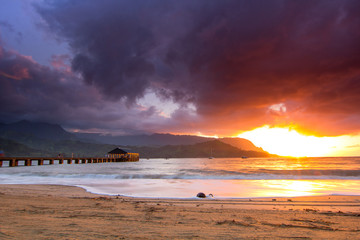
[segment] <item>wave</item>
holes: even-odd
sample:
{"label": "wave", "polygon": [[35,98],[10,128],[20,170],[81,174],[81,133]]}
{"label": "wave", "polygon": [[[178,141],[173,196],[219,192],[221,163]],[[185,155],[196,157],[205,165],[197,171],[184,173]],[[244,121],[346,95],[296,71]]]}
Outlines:
{"label": "wave", "polygon": [[37,174],[26,173],[16,174],[3,174],[0,176],[0,180],[21,178],[25,178],[29,179],[34,178],[44,179],[48,178],[63,179],[90,179],[94,180],[99,179],[151,179],[168,179],[199,180],[203,179],[208,180],[214,179],[215,180],[282,180],[280,179],[289,180],[300,180],[319,179],[360,180],[360,171],[356,170],[343,170],[335,171],[325,170],[321,171],[317,170],[298,170],[294,171],[272,171],[257,173],[240,173],[234,172],[226,174],[217,171],[216,174],[203,173],[193,174],[189,173],[177,174],[53,174],[55,173],[49,174],[45,173]]}

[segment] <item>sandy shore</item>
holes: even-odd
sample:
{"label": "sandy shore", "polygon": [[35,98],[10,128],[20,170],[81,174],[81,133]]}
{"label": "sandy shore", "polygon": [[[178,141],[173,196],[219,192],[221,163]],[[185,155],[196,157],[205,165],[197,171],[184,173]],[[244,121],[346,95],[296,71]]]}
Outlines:
{"label": "sandy shore", "polygon": [[76,187],[47,185],[0,185],[0,239],[360,239],[360,196],[334,196],[263,199],[221,200],[213,199],[193,199],[189,200],[169,199],[146,199],[95,195]]}

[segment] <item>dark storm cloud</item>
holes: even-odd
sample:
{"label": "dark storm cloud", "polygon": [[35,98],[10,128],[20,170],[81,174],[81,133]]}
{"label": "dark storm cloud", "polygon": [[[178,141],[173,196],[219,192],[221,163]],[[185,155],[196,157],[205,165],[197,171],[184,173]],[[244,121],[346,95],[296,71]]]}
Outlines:
{"label": "dark storm cloud", "polygon": [[[67,115],[67,122],[75,126],[101,127],[99,122],[104,121],[107,128],[117,127],[139,129],[146,128],[161,131],[201,131],[205,133],[211,129],[218,134],[233,134],[237,130],[246,130],[266,124],[292,124],[304,130],[326,135],[356,132],[360,130],[360,18],[360,2],[347,0],[304,1],[230,1],[170,1],[71,0],[39,2],[36,8],[45,21],[49,30],[60,40],[68,42],[73,54],[71,62],[73,72],[80,74],[88,86],[82,86],[66,66],[69,56],[54,56],[52,62],[56,69],[41,66],[29,58],[0,48],[1,113],[3,120],[6,116],[27,116],[48,119],[66,119],[60,114],[49,115],[55,108]],[[136,100],[142,97],[148,90],[157,93],[160,98],[174,101],[183,107],[174,112],[171,118],[163,122],[151,117],[159,113],[153,106],[143,111],[125,109],[118,101],[126,101],[129,106],[136,106]],[[189,103],[196,107],[197,115],[190,112]],[[279,112],[276,106],[286,106]],[[102,98],[114,101],[106,103]],[[127,117],[120,113],[127,111]]]}
{"label": "dark storm cloud", "polygon": [[46,21],[50,30],[69,43],[73,52],[72,69],[81,74],[86,82],[95,86],[109,99],[116,100],[122,98],[131,103],[144,95],[145,90],[150,88],[163,98],[170,98],[179,103],[194,103],[199,115],[208,119],[208,126],[213,127],[219,124],[229,124],[236,129],[244,129],[269,122],[277,123],[280,119],[269,115],[269,106],[283,102],[287,107],[286,117],[279,121],[296,122],[301,127],[308,128],[312,126],[314,132],[325,134],[336,134],[360,129],[359,121],[360,109],[360,53],[360,1],[279,1],[199,1],[116,1],[106,0],[101,2],[96,0],[80,1],[72,1],[49,1],[44,5],[37,5],[38,11]]}
{"label": "dark storm cloud", "polygon": [[65,38],[69,43],[74,52],[75,56],[72,62],[72,67],[74,71],[81,73],[85,81],[89,84],[93,84],[99,88],[107,98],[117,100],[125,96],[131,102],[142,95],[145,90],[149,85],[148,79],[154,72],[154,67],[149,58],[150,51],[154,46],[154,40],[150,28],[146,23],[148,8],[139,2],[130,3],[122,1],[54,1],[50,8],[43,8],[39,7],[39,11],[47,21],[51,30],[55,31],[59,36]]}
{"label": "dark storm cloud", "polygon": [[[75,84],[66,84],[66,81],[69,80],[69,76],[62,72],[54,70],[48,67],[43,66],[37,63],[30,57],[24,56],[16,52],[4,48],[0,45],[0,104],[1,120],[6,119],[8,115],[9,120],[19,120],[25,117],[40,119],[47,119],[52,118],[49,114],[65,107],[71,102],[75,106],[80,106],[87,103],[81,99],[78,94],[74,94],[78,88]],[[53,116],[56,118],[60,116]]]}
{"label": "dark storm cloud", "polygon": [[[106,132],[121,134],[139,133],[140,126],[136,126],[134,119],[137,119],[137,112],[128,111],[128,115],[123,114],[128,110],[119,103],[112,104],[103,100],[101,96],[95,88],[84,85],[80,79],[70,72],[64,63],[68,56],[54,56],[52,61],[56,68],[47,67],[39,64],[30,57],[24,56],[14,51],[5,49],[0,43],[0,122],[8,123],[24,119],[42,122],[56,123],[74,130]],[[150,111],[146,117],[151,117]]]}

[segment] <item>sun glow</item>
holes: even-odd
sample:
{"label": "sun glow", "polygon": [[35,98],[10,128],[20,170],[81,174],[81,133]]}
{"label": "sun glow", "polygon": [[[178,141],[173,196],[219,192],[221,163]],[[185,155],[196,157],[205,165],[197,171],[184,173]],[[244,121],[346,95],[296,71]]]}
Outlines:
{"label": "sun glow", "polygon": [[283,156],[303,157],[306,156],[310,157],[327,156],[331,156],[335,152],[337,147],[341,143],[341,139],[338,137],[321,137],[309,136],[303,135],[294,130],[290,128],[282,128],[276,127],[272,128],[266,125],[260,128],[255,129],[238,135],[238,137],[249,139],[251,141],[256,145],[262,147],[266,151]]}
{"label": "sun glow", "polygon": [[213,138],[217,139],[220,137],[217,135],[205,135],[200,132],[197,132],[196,136],[209,138]]}

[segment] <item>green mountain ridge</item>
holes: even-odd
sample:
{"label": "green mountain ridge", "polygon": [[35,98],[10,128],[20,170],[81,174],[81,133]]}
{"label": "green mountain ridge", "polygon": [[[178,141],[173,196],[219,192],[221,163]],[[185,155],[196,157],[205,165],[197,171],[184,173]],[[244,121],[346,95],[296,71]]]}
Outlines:
{"label": "green mountain ridge", "polygon": [[13,157],[21,156],[25,156],[34,157],[42,155],[44,155],[44,153],[42,151],[35,149],[29,147],[23,144],[16,142],[12,140],[0,138],[0,149],[5,151],[6,156],[15,156]]}
{"label": "green mountain ridge", "polygon": [[214,140],[206,142],[190,145],[169,145],[155,148],[153,147],[132,147],[133,150],[140,153],[140,156],[144,158],[160,158],[164,157],[169,158],[202,158],[213,157],[217,158],[238,157],[244,157],[242,156],[251,157],[269,157],[274,156],[266,152],[250,151],[242,150],[218,140]]}
{"label": "green mountain ridge", "polygon": [[23,120],[9,124],[0,124],[0,135],[6,135],[10,139],[16,140],[20,137],[29,136],[38,138],[43,139],[60,140],[71,139],[75,139],[76,136],[64,130],[60,125],[56,124],[43,123],[39,122],[34,122]]}
{"label": "green mountain ridge", "polygon": [[[32,156],[55,157],[60,153],[66,156],[83,157],[103,157],[110,151],[119,146],[123,146],[139,153],[141,158],[177,158],[208,157],[212,154],[213,157],[240,157],[244,156],[251,157],[268,157],[272,155],[255,146],[252,142],[246,139],[236,138],[224,138],[215,140],[211,138],[205,138],[194,136],[186,136],[166,134],[160,134],[129,136],[130,143],[142,143],[151,142],[160,144],[144,146],[140,145],[120,144],[125,142],[126,136],[122,136],[117,138],[111,138],[112,140],[119,139],[119,144],[106,144],[95,141],[88,141],[78,138],[73,134],[66,131],[60,126],[55,124],[39,123],[34,123],[27,121],[22,121],[12,124],[0,124],[0,150],[4,151],[6,156]],[[161,145],[167,141],[168,145]]]}

